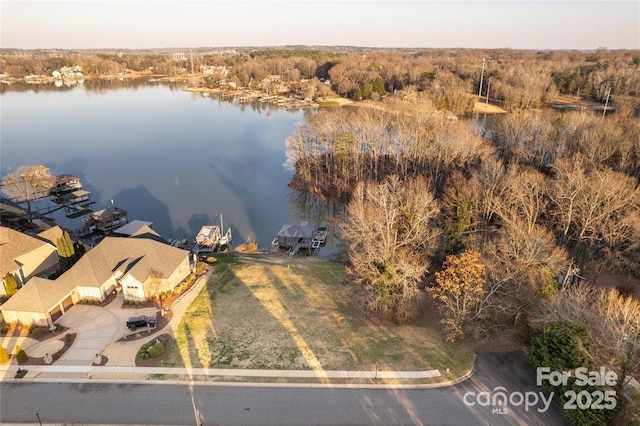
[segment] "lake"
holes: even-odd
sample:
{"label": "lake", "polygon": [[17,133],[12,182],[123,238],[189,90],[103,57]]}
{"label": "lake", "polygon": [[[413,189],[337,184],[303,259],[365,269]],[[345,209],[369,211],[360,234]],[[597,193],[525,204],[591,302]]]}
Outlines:
{"label": "lake", "polygon": [[[126,81],[88,81],[75,87],[36,86],[16,83],[0,90],[1,170],[2,176],[24,165],[45,164],[53,174],[73,174],[79,177],[95,202],[94,211],[114,205],[127,210],[129,221],[136,219],[153,222],[153,229],[166,238],[188,238],[191,242],[203,224],[220,224],[220,214],[224,219],[224,228],[231,227],[236,245],[253,235],[260,248],[267,248],[282,224],[308,220],[323,220],[316,216],[327,208],[312,197],[297,193],[288,187],[293,172],[285,169],[285,139],[304,118],[303,111],[290,111],[266,104],[238,104],[181,90],[179,85],[138,80]],[[82,226],[81,219],[69,219],[60,211],[52,214],[60,225],[73,229]],[[313,207],[316,217],[309,217],[308,207]]]}

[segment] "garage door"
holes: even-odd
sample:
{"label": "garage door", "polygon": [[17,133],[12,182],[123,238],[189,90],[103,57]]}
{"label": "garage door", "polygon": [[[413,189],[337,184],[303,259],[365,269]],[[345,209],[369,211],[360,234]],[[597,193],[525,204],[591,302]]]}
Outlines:
{"label": "garage door", "polygon": [[63,315],[59,305],[55,309],[50,312],[51,318],[53,322],[54,322]]}
{"label": "garage door", "polygon": [[69,296],[62,302],[65,313],[73,304],[72,297],[70,296]]}

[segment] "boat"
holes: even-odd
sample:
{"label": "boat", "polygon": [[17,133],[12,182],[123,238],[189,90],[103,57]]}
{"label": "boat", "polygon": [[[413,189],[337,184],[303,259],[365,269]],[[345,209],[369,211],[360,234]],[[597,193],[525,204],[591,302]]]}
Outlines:
{"label": "boat", "polygon": [[196,236],[195,241],[198,246],[209,248],[214,246],[218,244],[221,236],[219,227],[215,225],[204,225]]}
{"label": "boat", "polygon": [[201,228],[195,239],[195,244],[193,251],[197,253],[211,253],[225,250],[232,241],[232,236],[230,227],[224,234],[222,226],[223,226],[222,215],[220,215],[220,226],[214,225],[206,225]]}
{"label": "boat", "polygon": [[314,240],[319,242],[319,244],[324,244],[326,241],[328,235],[328,231],[326,227],[318,227],[315,235]]}
{"label": "boat", "polygon": [[226,233],[224,233],[223,225],[223,221],[222,214],[220,216],[220,233],[221,235],[219,241],[219,245],[220,247],[224,247],[228,246],[231,242],[232,241],[231,228],[228,229]]}

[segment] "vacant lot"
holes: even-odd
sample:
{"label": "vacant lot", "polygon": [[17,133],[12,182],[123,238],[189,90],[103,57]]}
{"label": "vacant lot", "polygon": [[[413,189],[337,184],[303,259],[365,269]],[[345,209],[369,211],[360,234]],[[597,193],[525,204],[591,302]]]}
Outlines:
{"label": "vacant lot", "polygon": [[471,354],[462,348],[451,349],[445,346],[439,333],[423,321],[412,325],[398,325],[383,321],[371,320],[360,315],[351,304],[351,286],[346,283],[342,266],[325,260],[303,256],[262,255],[240,256],[229,254],[220,257],[207,286],[191,305],[179,327],[173,352],[162,362],[162,366],[279,369],[373,370],[378,365],[379,370],[415,370],[440,369],[445,377],[458,375],[470,368]]}

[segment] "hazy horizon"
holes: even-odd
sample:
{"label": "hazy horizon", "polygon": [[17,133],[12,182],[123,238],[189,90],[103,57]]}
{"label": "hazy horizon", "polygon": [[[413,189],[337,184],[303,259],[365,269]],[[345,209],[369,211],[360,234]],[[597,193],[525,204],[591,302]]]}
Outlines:
{"label": "hazy horizon", "polygon": [[148,49],[246,47],[274,47],[291,45],[312,46],[342,46],[372,48],[507,48],[533,50],[549,50],[640,49],[640,3],[633,1],[504,1],[401,1],[280,1],[264,0],[235,2],[206,0],[184,2],[143,0],[133,1],[4,1],[0,3],[0,46],[6,49]]}

